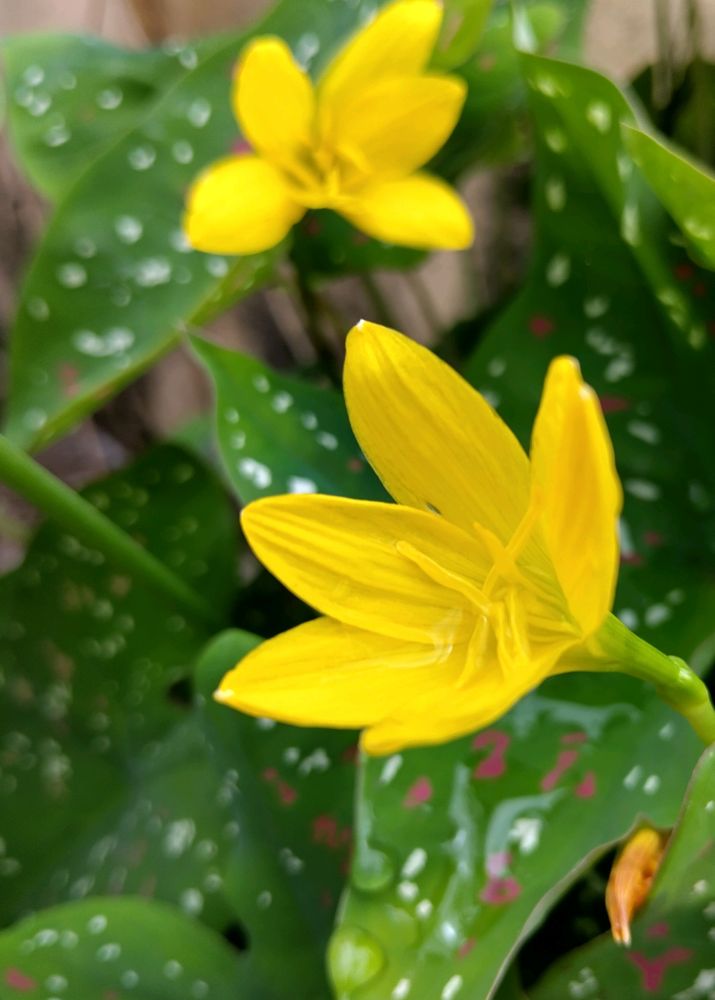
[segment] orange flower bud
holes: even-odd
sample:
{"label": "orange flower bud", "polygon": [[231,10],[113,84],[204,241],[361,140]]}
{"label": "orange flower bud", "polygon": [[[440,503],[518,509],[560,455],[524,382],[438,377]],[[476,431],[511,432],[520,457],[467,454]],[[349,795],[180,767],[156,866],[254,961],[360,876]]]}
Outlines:
{"label": "orange flower bud", "polygon": [[645,903],[649,895],[652,882],[661,862],[667,842],[667,835],[646,827],[633,834],[622,848],[613,866],[606,891],[605,901],[614,940],[628,947],[631,943],[630,923],[633,916]]}

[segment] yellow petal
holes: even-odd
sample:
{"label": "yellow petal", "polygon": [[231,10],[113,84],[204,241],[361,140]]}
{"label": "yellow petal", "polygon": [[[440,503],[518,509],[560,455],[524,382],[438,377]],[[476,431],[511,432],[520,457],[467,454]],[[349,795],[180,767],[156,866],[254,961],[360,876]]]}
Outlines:
{"label": "yellow petal", "polygon": [[533,501],[540,508],[543,537],[571,613],[587,635],[600,626],[611,608],[618,570],[617,522],[622,500],[610,439],[598,400],[592,389],[583,382],[577,362],[570,357],[558,357],[550,366],[533,432],[531,453],[533,484]]}
{"label": "yellow petal", "polygon": [[439,34],[442,17],[442,8],[439,0],[397,0],[384,7],[368,25],[353,36],[329,65],[319,84],[318,94],[322,113],[328,112],[331,117],[340,113],[340,103],[350,96],[384,78],[418,74],[427,64]]}
{"label": "yellow petal", "polygon": [[346,101],[344,112],[336,123],[332,139],[337,148],[346,150],[346,155],[371,172],[394,176],[407,175],[428,161],[442,146],[455,126],[464,102],[466,85],[455,77],[426,76],[383,79]]}
{"label": "yellow petal", "polygon": [[349,333],[344,377],[346,398],[352,425],[364,453],[391,495],[400,503],[426,510],[435,510],[470,533],[474,522],[480,522],[506,544],[526,511],[529,497],[529,470],[526,455],[508,427],[481,396],[452,369],[432,353],[395,331],[363,321]]}
{"label": "yellow petal", "polygon": [[467,208],[454,189],[440,179],[424,173],[415,173],[408,177],[377,182],[363,189],[343,212],[354,225],[365,233],[384,242],[424,249],[464,249],[473,243],[473,224]]}
{"label": "yellow petal", "polygon": [[310,149],[313,144],[313,130],[315,111],[315,99],[311,79],[296,62],[285,41],[275,37],[261,37],[249,44],[243,52],[234,78],[233,97],[234,112],[245,136],[258,152],[278,163],[289,162],[301,150]]}
{"label": "yellow petal", "polygon": [[[528,670],[506,675],[495,658],[484,662],[469,686],[459,687],[449,680],[435,688],[424,691],[405,686],[405,697],[398,707],[379,721],[371,725],[361,736],[361,746],[368,754],[379,755],[393,753],[408,747],[435,745],[457,738],[489,725],[509,711],[515,703],[542,680],[543,676],[537,672]],[[455,657],[468,664],[469,647],[455,647]]]}
{"label": "yellow petal", "polygon": [[[321,612],[348,624],[391,637],[427,643],[439,650],[467,634],[473,625],[473,608],[465,591],[478,572],[486,573],[487,555],[478,542],[436,515],[387,504],[350,500],[336,497],[291,495],[260,500],[243,509],[242,525],[252,549],[268,569],[302,599]],[[468,581],[462,591],[450,587],[445,570]]]}
{"label": "yellow petal", "polygon": [[373,724],[385,715],[398,710],[407,690],[414,694],[432,690],[445,679],[454,679],[461,662],[455,654],[445,660],[437,659],[433,648],[361,631],[328,618],[322,618],[299,626],[262,644],[225,676],[215,696],[218,700],[252,715],[270,717],[297,725],[357,728]]}
{"label": "yellow petal", "polygon": [[232,156],[212,164],[194,183],[188,193],[184,227],[188,240],[194,248],[212,253],[253,254],[273,247],[285,237],[292,226],[304,214],[304,209],[294,202],[278,169],[256,156]]}

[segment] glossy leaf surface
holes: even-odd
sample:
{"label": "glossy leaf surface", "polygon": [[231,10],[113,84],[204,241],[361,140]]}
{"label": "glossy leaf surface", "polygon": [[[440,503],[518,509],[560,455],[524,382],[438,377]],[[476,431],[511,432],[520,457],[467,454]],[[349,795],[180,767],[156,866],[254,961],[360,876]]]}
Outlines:
{"label": "glossy leaf surface", "polygon": [[135,997],[139,1000],[208,1000],[231,1000],[251,994],[244,991],[241,961],[238,955],[217,935],[169,906],[139,899],[98,898],[60,905],[32,916],[0,934],[0,984],[4,1000],[36,999],[70,995],[73,1000],[96,1000],[100,997]]}
{"label": "glossy leaf surface", "polygon": [[[184,330],[266,282],[279,251],[238,259],[190,251],[181,230],[184,196],[189,183],[206,164],[237,149],[241,137],[230,107],[230,74],[247,36],[233,33],[192,47],[178,47],[169,59],[170,73],[159,55],[141,59],[118,50],[105,61],[149,76],[155,96],[125,112],[113,142],[108,144],[106,121],[122,107],[95,109],[97,81],[97,61],[93,56],[74,61],[77,99],[65,109],[68,74],[57,66],[62,59],[69,65],[83,44],[72,38],[45,46],[43,57],[28,65],[28,40],[10,40],[9,91],[21,106],[12,113],[20,152],[28,157],[30,176],[50,177],[56,152],[67,144],[68,160],[58,168],[58,184],[63,186],[73,171],[68,154],[79,157],[82,148],[98,158],[77,175],[56,210],[24,282],[11,341],[10,388],[5,430],[18,445],[33,448],[61,434],[174,346]],[[289,1],[279,5],[259,29],[286,37],[300,60],[317,70],[373,5],[342,0],[325,6],[317,0],[297,6]],[[46,156],[38,155],[37,120],[46,118],[52,141],[42,132]],[[72,138],[73,116],[85,108],[80,137]],[[109,97],[101,90],[103,104],[116,102],[120,87]]]}
{"label": "glossy leaf surface", "polygon": [[715,990],[715,970],[712,965],[715,952],[715,889],[712,878],[715,850],[715,752],[711,749],[702,758],[695,772],[685,805],[646,907],[634,923],[632,948],[619,948],[606,936],[575,952],[555,967],[531,992],[531,1000],[556,1000],[568,995],[611,1000],[627,996],[633,1000],[703,1000]]}
{"label": "glossy leaf surface", "polygon": [[224,468],[240,499],[245,503],[263,496],[291,492],[318,492],[355,497],[382,498],[384,494],[371,470],[361,455],[349,425],[342,398],[338,392],[274,372],[253,358],[218,347],[195,337],[192,342],[195,351],[210,373],[215,386],[217,438]]}
{"label": "glossy leaf surface", "polygon": [[[576,874],[630,829],[639,815],[665,826],[673,824],[699,747],[686,726],[641,685],[624,678],[578,674],[548,682],[491,729],[445,747],[365,762],[351,887],[333,943],[331,968],[345,995],[356,999],[491,996],[511,954]],[[692,378],[707,384],[710,349],[702,337],[709,300],[694,290],[709,279],[667,241],[667,218],[638,177],[621,138],[619,122],[632,114],[614,85],[590,71],[535,56],[524,56],[524,73],[532,89],[540,148],[536,194],[537,238],[529,281],[517,300],[495,321],[468,367],[469,378],[493,401],[526,445],[549,359],[562,352],[577,355],[607,414],[627,497],[621,535],[623,563],[615,610],[630,627],[659,646],[708,666],[712,639],[713,589],[699,566],[702,546],[712,540],[712,481],[705,449],[711,423],[704,396],[684,391]],[[348,963],[358,927],[361,945],[373,954],[372,963]],[[677,385],[683,386],[676,409],[671,400]]]}

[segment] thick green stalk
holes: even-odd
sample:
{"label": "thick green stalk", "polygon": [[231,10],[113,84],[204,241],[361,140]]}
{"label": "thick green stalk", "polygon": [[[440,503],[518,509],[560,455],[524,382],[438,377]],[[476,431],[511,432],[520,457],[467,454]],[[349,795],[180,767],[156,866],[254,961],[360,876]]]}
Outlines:
{"label": "thick green stalk", "polygon": [[0,435],[0,480],[23,496],[84,543],[96,548],[117,566],[171,599],[188,613],[214,627],[221,626],[210,605],[181,579],[80,495],[63,483],[8,440],[4,435]]}
{"label": "thick green stalk", "polygon": [[665,654],[634,634],[614,616],[610,616],[595,638],[598,658],[603,660],[603,669],[622,672],[653,684],[659,696],[674,709],[686,718],[699,737],[709,746],[715,742],[715,712],[707,687],[703,682],[682,659]]}

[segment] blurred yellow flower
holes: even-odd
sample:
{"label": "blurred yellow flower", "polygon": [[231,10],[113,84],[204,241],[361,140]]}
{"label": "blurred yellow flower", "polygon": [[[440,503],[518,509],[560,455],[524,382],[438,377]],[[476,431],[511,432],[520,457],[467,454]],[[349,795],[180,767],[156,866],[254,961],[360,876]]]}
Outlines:
{"label": "blurred yellow flower", "polygon": [[596,395],[582,380],[576,360],[560,356],[550,366],[533,432],[530,461],[508,427],[478,392],[429,351],[396,332],[363,321],[349,334],[344,387],[352,426],[365,455],[397,504],[369,502],[326,496],[282,496],[253,502],[243,511],[243,528],[258,558],[297,595],[325,615],[265,642],[226,675],[215,697],[245,712],[298,724],[365,729],[361,744],[368,753],[389,753],[406,746],[439,743],[491,723],[549,674],[568,669],[587,669],[595,661],[590,640],[609,616],[618,568],[617,519],[622,501],[610,441]]}
{"label": "blurred yellow flower", "polygon": [[211,165],[195,182],[188,195],[184,227],[192,246],[208,252],[250,254],[274,247],[309,208],[329,208],[339,212],[365,233],[387,242],[426,249],[460,249],[472,243],[472,222],[465,206],[450,185],[418,169],[436,153],[454,128],[465,98],[465,84],[457,78],[425,72],[441,25],[442,7],[438,0],[397,0],[383,9],[368,26],[357,33],[333,60],[315,87],[281,38],[265,36],[253,40],[243,52],[234,78],[233,112],[254,152],[230,156]]}

